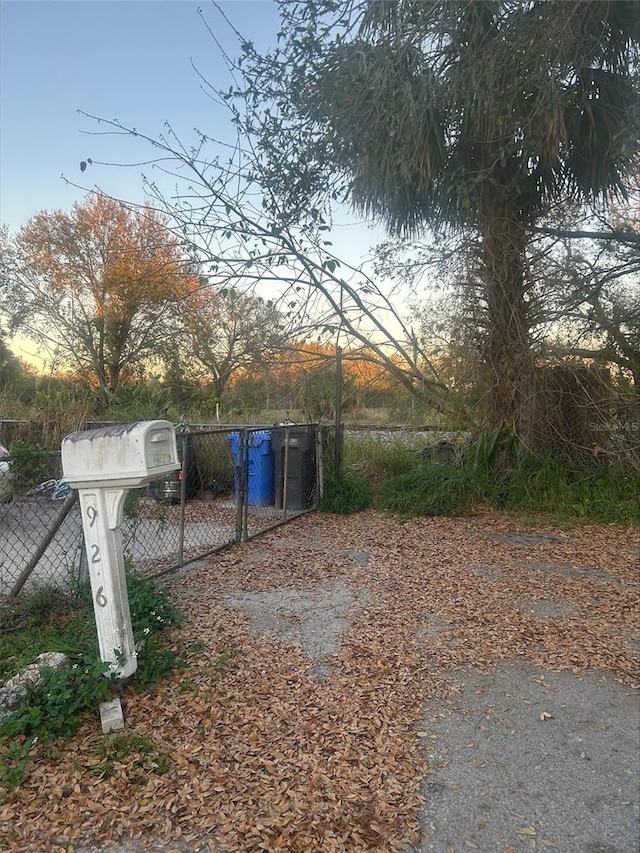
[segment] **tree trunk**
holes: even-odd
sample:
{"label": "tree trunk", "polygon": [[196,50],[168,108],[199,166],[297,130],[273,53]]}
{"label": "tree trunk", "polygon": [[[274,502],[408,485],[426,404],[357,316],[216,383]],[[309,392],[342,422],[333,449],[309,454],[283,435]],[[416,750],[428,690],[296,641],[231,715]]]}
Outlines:
{"label": "tree trunk", "polygon": [[522,224],[508,216],[495,213],[487,219],[482,248],[484,272],[484,285],[487,315],[486,340],[486,360],[489,384],[486,417],[488,427],[506,432],[515,429],[523,440],[528,441],[532,426],[532,383],[533,367],[530,344],[530,322],[528,305],[525,296],[524,267],[524,252],[526,244],[526,233]]}
{"label": "tree trunk", "polygon": [[229,371],[222,373],[213,373],[213,385],[217,401],[220,402],[224,393],[226,390],[230,380],[231,374]]}

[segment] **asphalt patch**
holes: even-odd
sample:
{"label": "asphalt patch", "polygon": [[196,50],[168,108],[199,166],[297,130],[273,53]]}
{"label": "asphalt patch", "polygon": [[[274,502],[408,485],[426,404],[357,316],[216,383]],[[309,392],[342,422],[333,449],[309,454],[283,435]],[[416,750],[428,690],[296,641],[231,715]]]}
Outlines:
{"label": "asphalt patch", "polygon": [[[313,590],[302,591],[283,589],[274,591],[248,592],[224,595],[225,605],[243,610],[251,631],[256,635],[269,635],[284,643],[300,645],[313,662],[310,673],[322,681],[331,671],[331,659],[339,650],[339,635],[348,626],[347,615],[351,607],[356,603],[354,595],[350,588],[338,579],[324,584]],[[357,604],[363,601],[360,595]]]}
{"label": "asphalt patch", "polygon": [[465,670],[460,693],[448,702],[429,705],[420,735],[424,742],[430,769],[424,789],[425,803],[420,816],[424,835],[420,852],[456,853],[473,849],[495,853],[519,853],[534,850],[557,850],[566,853],[636,853],[639,849],[640,709],[638,692],[607,677],[591,673],[577,677],[569,672],[554,673],[526,664],[502,667],[487,673]]}

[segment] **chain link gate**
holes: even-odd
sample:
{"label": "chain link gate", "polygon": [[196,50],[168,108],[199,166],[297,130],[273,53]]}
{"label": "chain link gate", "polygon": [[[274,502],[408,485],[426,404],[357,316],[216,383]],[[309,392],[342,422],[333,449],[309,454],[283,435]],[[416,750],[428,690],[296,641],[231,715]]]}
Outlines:
{"label": "chain link gate", "polygon": [[[131,490],[126,498],[122,531],[125,557],[134,571],[153,578],[181,567],[236,542],[244,541],[317,507],[321,495],[327,428],[316,424],[286,424],[281,426],[192,429],[181,424],[175,429],[182,470],[143,489]],[[74,490],[63,501],[53,500],[51,483],[60,483],[60,454],[46,454],[49,489],[38,490],[37,478],[42,475],[43,465],[33,466],[33,476],[24,473],[13,483],[13,500],[0,504],[0,599],[10,600],[22,592],[53,585],[66,590],[74,590],[86,571],[80,515]]]}

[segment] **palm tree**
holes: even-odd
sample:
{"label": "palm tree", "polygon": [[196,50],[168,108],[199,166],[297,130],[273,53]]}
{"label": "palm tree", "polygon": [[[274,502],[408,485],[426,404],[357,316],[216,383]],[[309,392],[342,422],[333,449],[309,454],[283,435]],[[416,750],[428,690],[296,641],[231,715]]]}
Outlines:
{"label": "palm tree", "polygon": [[420,234],[427,227],[474,231],[480,236],[485,316],[485,362],[490,373],[489,426],[523,429],[528,419],[533,363],[530,345],[530,310],[525,273],[526,251],[532,229],[554,206],[568,202],[605,205],[625,196],[628,176],[638,169],[638,81],[636,75],[640,37],[640,5],[630,0],[352,0],[348,7],[325,0],[308,4],[288,3],[280,3],[292,34],[273,65],[287,90],[281,96],[280,135],[288,129],[293,144],[261,142],[271,155],[278,144],[280,171],[296,149],[288,181],[299,199],[340,186],[356,208],[386,223],[391,234]]}

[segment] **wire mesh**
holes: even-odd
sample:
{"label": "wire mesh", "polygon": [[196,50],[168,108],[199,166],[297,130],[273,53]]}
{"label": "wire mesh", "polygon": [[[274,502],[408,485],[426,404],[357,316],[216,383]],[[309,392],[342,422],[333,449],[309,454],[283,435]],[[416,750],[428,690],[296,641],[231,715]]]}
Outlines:
{"label": "wire mesh", "polygon": [[78,582],[82,561],[82,527],[77,502],[67,500],[69,492],[61,482],[60,453],[50,453],[27,446],[17,451],[5,471],[0,508],[0,598],[27,589],[52,584],[70,589]]}
{"label": "wire mesh", "polygon": [[[181,470],[144,488],[130,491],[125,500],[121,530],[125,558],[133,570],[151,578],[195,561],[233,543],[245,540],[317,507],[321,489],[324,456],[322,430],[317,424],[280,426],[203,429],[178,428],[176,437]],[[0,505],[0,599],[49,584],[72,590],[86,574],[81,518],[74,491],[64,500],[69,491],[61,481],[60,454],[46,454],[33,450],[33,459],[12,457],[10,491]]]}

